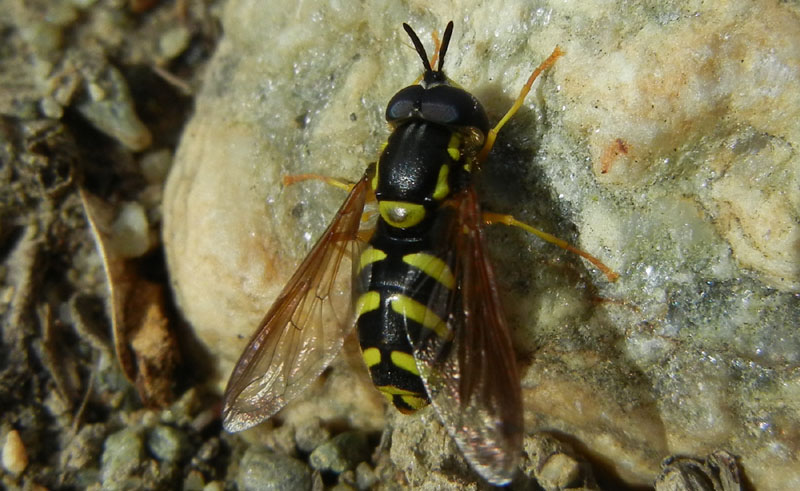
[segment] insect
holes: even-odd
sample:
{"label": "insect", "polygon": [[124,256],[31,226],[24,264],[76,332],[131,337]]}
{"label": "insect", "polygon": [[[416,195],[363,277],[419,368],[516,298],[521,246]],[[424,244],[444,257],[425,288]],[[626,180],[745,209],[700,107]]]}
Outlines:
{"label": "insect", "polygon": [[[424,73],[419,83],[400,90],[388,103],[385,117],[393,129],[376,163],[370,164],[361,179],[352,184],[324,179],[350,191],[333,220],[277,298],[237,362],[224,395],[223,426],[230,432],[241,431],[268,419],[307,388],[337,356],[348,333],[356,327],[365,364],[377,389],[402,413],[412,413],[431,403],[442,423],[472,467],[491,484],[506,484],[513,478],[521,449],[523,430],[520,383],[514,353],[484,241],[484,224],[500,222],[525,228],[565,248],[575,249],[506,215],[482,213],[471,181],[474,174],[485,160],[500,128],[517,111],[536,77],[563,53],[558,49],[534,71],[513,107],[492,129],[485,111],[475,96],[451,83],[442,70],[453,27],[449,22],[438,50],[438,67],[434,69],[419,38],[407,24],[403,25],[423,63]],[[602,263],[582,251],[576,251],[603,269]],[[337,293],[352,288],[352,298]],[[295,176],[301,179],[319,176]]]}

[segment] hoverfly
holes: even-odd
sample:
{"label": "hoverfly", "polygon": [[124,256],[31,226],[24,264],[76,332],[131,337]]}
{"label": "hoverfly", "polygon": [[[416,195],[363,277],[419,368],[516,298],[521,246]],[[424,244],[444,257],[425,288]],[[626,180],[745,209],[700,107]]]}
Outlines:
{"label": "hoverfly", "polygon": [[[513,107],[493,129],[479,100],[447,79],[442,69],[453,28],[449,22],[438,50],[438,65],[435,71],[419,38],[407,24],[403,25],[423,63],[424,71],[419,83],[400,90],[388,103],[385,117],[393,130],[376,163],[370,164],[361,179],[352,184],[324,179],[350,191],[333,220],[273,304],[241,356],[231,376],[224,395],[223,426],[229,432],[241,431],[268,419],[306,389],[337,356],[350,330],[356,327],[366,366],[377,389],[402,413],[412,413],[430,403],[470,465],[491,484],[506,484],[512,480],[521,450],[523,430],[520,383],[515,357],[484,239],[483,224],[500,221],[542,234],[508,216],[482,213],[471,178],[492,148],[497,131],[518,109],[536,77],[563,53],[558,49],[534,71]],[[336,293],[352,288],[352,300]],[[352,270],[345,273],[344,260],[351,260]],[[578,251],[603,269],[602,262]],[[571,249],[549,235],[545,239]]]}

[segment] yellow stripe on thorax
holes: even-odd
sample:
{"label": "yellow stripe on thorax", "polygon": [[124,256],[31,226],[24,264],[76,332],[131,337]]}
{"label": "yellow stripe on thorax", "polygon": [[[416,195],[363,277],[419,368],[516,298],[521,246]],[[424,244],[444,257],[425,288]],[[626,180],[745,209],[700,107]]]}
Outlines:
{"label": "yellow stripe on thorax", "polygon": [[435,201],[440,201],[446,198],[450,194],[449,181],[449,171],[450,165],[444,164],[440,167],[440,171],[437,179],[437,183],[434,192],[432,196]]}
{"label": "yellow stripe on thorax", "polygon": [[451,136],[448,145],[447,151],[452,160],[457,162],[460,158],[461,154],[460,153],[461,142],[462,138],[460,132],[454,131]]}
{"label": "yellow stripe on thorax", "polygon": [[396,294],[389,297],[391,306],[395,312],[408,318],[435,332],[437,336],[443,339],[451,339],[451,333],[448,329],[446,323],[437,315],[425,306],[409,297],[401,294]]}
{"label": "yellow stripe on thorax", "polygon": [[413,253],[403,256],[403,261],[407,264],[419,269],[442,284],[447,288],[451,290],[455,287],[455,278],[449,266],[441,259],[433,255],[425,253]]}

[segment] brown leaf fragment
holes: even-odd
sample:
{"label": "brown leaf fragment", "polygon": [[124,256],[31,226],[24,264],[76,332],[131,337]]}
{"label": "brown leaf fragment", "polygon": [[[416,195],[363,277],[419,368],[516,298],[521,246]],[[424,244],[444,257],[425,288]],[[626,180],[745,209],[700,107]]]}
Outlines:
{"label": "brown leaf fragment", "polygon": [[172,400],[171,388],[173,372],[179,361],[178,342],[170,329],[164,306],[164,292],[162,286],[143,279],[135,266],[135,262],[125,258],[113,246],[112,226],[114,213],[111,206],[81,188],[81,198],[104,264],[109,290],[109,304],[115,352],[124,374],[135,385],[144,404],[148,406],[165,406]]}
{"label": "brown leaf fragment", "polygon": [[141,281],[137,283],[136,294],[129,297],[126,307],[126,317],[128,321],[130,344],[134,352],[137,365],[135,384],[140,395],[146,405],[165,407],[172,401],[172,375],[179,361],[179,352],[176,338],[169,328],[168,321],[164,311],[163,298],[163,287],[155,283]]}

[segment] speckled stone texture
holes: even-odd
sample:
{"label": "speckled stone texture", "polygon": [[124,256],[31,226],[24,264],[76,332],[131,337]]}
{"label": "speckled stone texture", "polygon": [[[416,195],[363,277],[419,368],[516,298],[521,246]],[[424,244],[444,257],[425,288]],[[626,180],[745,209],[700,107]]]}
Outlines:
{"label": "speckled stone texture", "polygon": [[[387,100],[420,73],[420,64],[400,24],[408,21],[430,47],[430,32],[453,18],[456,27],[445,67],[449,76],[479,97],[495,122],[510,105],[532,69],[558,45],[567,53],[535,86],[518,114],[504,130],[476,185],[488,210],[514,214],[595,254],[622,275],[613,285],[582,260],[517,230],[494,226],[487,234],[522,372],[527,432],[551,430],[570,436],[595,464],[604,464],[630,484],[652,484],[663,458],[672,454],[705,455],[721,448],[737,456],[749,480],[761,490],[800,488],[800,259],[800,157],[800,7],[795,3],[758,0],[645,2],[389,2],[385,1],[272,3],[232,0],[226,9],[225,32],[169,178],[164,205],[164,236],[173,286],[181,308],[210,353],[222,385],[246,341],[290,275],[345,197],[341,191],[316,181],[282,187],[283,175],[311,172],[356,180],[389,133],[382,118]],[[301,413],[325,419],[345,416],[355,426],[374,428],[382,425],[382,404],[359,370],[357,348],[298,405]],[[439,451],[440,441],[412,428],[425,422],[414,416],[398,418],[391,458],[413,482],[434,481],[441,458],[404,458],[399,452]]]}

